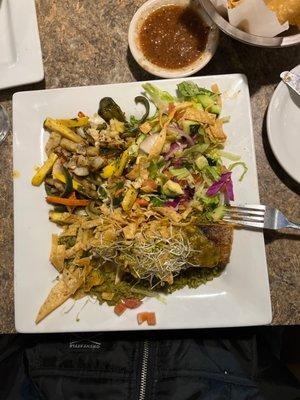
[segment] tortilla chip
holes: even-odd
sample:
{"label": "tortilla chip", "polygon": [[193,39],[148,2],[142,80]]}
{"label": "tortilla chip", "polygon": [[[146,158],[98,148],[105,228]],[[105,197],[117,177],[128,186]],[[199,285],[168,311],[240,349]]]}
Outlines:
{"label": "tortilla chip", "polygon": [[265,2],[270,9],[275,12],[276,12],[278,18],[281,24],[282,24],[287,21],[292,25],[298,25],[299,28],[300,26],[300,5],[299,0],[265,0]]}
{"label": "tortilla chip", "polygon": [[51,251],[49,259],[52,264],[58,271],[58,272],[62,272],[62,271],[64,267],[64,262],[66,254],[66,250],[65,245],[59,245],[58,242],[58,236],[53,234],[52,237],[52,244]]}
{"label": "tortilla chip", "polygon": [[135,164],[132,168],[128,174],[127,172],[126,178],[131,179],[129,180],[134,180],[138,178],[140,175],[140,173],[141,165],[137,164]]}
{"label": "tortilla chip", "polygon": [[61,278],[51,290],[48,296],[39,311],[35,322],[37,324],[42,320],[49,314],[61,305],[70,297],[75,293],[78,288],[82,285],[85,277],[84,271],[78,268],[74,270],[64,270]]}
{"label": "tortilla chip", "polygon": [[214,125],[209,126],[206,130],[211,139],[212,140],[216,140],[219,142],[224,142],[227,138],[227,137],[223,130],[222,121],[218,120],[217,120]]}
{"label": "tortilla chip", "polygon": [[88,292],[90,291],[92,287],[97,286],[103,284],[104,280],[104,278],[98,271],[94,270],[87,276],[87,278],[83,288],[84,292]]}
{"label": "tortilla chip", "polygon": [[61,237],[68,236],[76,236],[79,226],[76,222],[75,224],[70,225],[65,227],[63,231],[60,235]]}
{"label": "tortilla chip", "polygon": [[65,254],[65,258],[68,259],[72,258],[76,255],[78,257],[80,257],[83,251],[83,247],[81,242],[77,241],[77,242],[74,246],[69,249],[66,250]]}
{"label": "tortilla chip", "polygon": [[102,237],[103,242],[106,243],[110,243],[116,240],[117,236],[117,235],[114,229],[107,229],[107,230],[103,232]]}
{"label": "tortilla chip", "polygon": [[123,233],[126,240],[129,240],[134,239],[135,235],[137,231],[138,225],[135,223],[129,223],[128,225],[123,228]]}
{"label": "tortilla chip", "polygon": [[119,223],[122,224],[126,225],[127,223],[126,219],[124,217],[120,208],[117,208],[111,213],[110,218]]}
{"label": "tortilla chip", "polygon": [[153,209],[158,212],[162,215],[166,216],[167,217],[171,220],[175,222],[179,222],[182,218],[182,217],[179,213],[174,210],[167,207],[154,207]]}
{"label": "tortilla chip", "polygon": [[90,221],[87,221],[81,224],[81,227],[84,229],[88,229],[96,227],[99,225],[101,225],[103,223],[103,219],[101,218],[96,218],[98,219],[94,219]]}
{"label": "tortilla chip", "polygon": [[151,149],[150,153],[149,154],[149,159],[151,159],[159,155],[160,155],[166,140],[166,126],[164,126],[160,132],[154,144]]}
{"label": "tortilla chip", "polygon": [[91,261],[90,257],[83,257],[85,258],[76,259],[73,261],[75,265],[82,267],[85,267],[87,270],[90,265]]}
{"label": "tortilla chip", "polygon": [[87,296],[88,295],[84,290],[82,287],[78,289],[72,297],[72,299],[77,300],[79,300]]}

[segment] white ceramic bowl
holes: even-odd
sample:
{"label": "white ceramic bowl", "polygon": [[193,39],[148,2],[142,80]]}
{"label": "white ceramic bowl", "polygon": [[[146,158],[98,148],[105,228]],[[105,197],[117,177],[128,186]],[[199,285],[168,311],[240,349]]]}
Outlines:
{"label": "white ceramic bowl", "polygon": [[[131,21],[129,28],[128,37],[129,47],[134,58],[140,66],[151,74],[164,78],[172,78],[185,77],[193,74],[202,69],[212,58],[216,50],[218,42],[219,33],[218,29],[198,3],[192,0],[148,0],[136,12]],[[138,38],[139,32],[143,23],[150,13],[165,5],[171,5],[192,6],[210,29],[205,50],[198,59],[188,66],[178,69],[170,69],[162,68],[152,63],[146,59],[140,47]]]}

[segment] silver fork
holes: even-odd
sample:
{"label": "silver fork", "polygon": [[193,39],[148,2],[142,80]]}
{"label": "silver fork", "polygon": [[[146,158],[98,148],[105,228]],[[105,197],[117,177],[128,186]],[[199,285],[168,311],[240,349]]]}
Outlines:
{"label": "silver fork", "polygon": [[282,212],[274,208],[262,205],[244,204],[246,205],[232,205],[226,206],[226,211],[223,220],[225,222],[232,223],[243,226],[251,227],[259,229],[265,229],[278,230],[283,228],[287,228],[300,229],[300,224],[294,223],[290,221],[284,216]]}

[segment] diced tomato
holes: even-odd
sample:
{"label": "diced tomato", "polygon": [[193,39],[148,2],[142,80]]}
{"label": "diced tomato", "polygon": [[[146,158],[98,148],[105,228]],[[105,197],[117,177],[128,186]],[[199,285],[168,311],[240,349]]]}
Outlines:
{"label": "diced tomato", "polygon": [[137,316],[137,321],[139,325],[146,321],[147,321],[148,316],[148,312],[141,312],[143,313],[138,313]]}
{"label": "diced tomato", "polygon": [[79,119],[80,118],[85,117],[85,114],[83,112],[79,111],[78,114]]}
{"label": "diced tomato", "polygon": [[149,203],[150,202],[145,199],[139,198],[136,200],[136,204],[137,204],[142,207],[147,207]]}
{"label": "diced tomato", "polygon": [[156,325],[156,316],[154,312],[150,312],[148,313],[147,322],[149,326],[152,326]]}
{"label": "diced tomato", "polygon": [[156,317],[154,312],[142,312],[137,314],[137,320],[139,325],[146,321],[149,326],[153,326],[156,325]]}
{"label": "diced tomato", "polygon": [[123,301],[126,307],[130,309],[134,309],[139,307],[142,303],[142,301],[138,299],[132,298],[126,298],[128,299],[124,299]]}
{"label": "diced tomato", "polygon": [[121,302],[122,303],[117,304],[114,308],[114,310],[115,314],[119,316],[123,314],[127,308],[125,304]]}

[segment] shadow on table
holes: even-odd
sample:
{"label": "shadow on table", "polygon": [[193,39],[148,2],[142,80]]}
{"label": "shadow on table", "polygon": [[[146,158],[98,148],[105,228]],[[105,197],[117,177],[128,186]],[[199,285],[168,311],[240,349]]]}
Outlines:
{"label": "shadow on table", "polygon": [[[41,81],[33,84],[29,84],[6,89],[0,91],[0,102],[8,101],[12,100],[12,97],[14,93],[18,92],[36,90],[40,90],[45,89],[45,78]],[[1,2],[1,0],[0,0],[0,4]]]}
{"label": "shadow on table", "polygon": [[283,232],[274,231],[268,230],[264,230],[264,236],[265,244],[268,244],[273,242],[277,240],[281,240],[286,239],[290,241],[300,241],[300,236],[299,231],[290,231],[289,233]]}
{"label": "shadow on table", "polygon": [[267,128],[266,123],[267,111],[266,111],[263,122],[262,133],[262,137],[263,145],[265,153],[270,165],[274,172],[281,181],[291,190],[297,194],[300,195],[300,184],[298,183],[286,173],[279,163],[276,159],[274,155],[270,146],[267,134]]}
{"label": "shadow on table", "polygon": [[280,80],[280,72],[288,70],[299,64],[299,46],[279,49],[261,48],[244,44],[229,37],[221,32],[219,45],[215,55],[206,67],[195,75],[221,74],[238,73],[244,73],[248,77],[250,94],[252,95],[259,90],[262,85],[278,83]]}
{"label": "shadow on table", "polygon": [[138,81],[142,81],[158,79],[160,78],[149,73],[139,66],[140,65],[136,62],[131,53],[129,47],[127,47],[127,56],[126,56],[129,68],[134,78]]}

